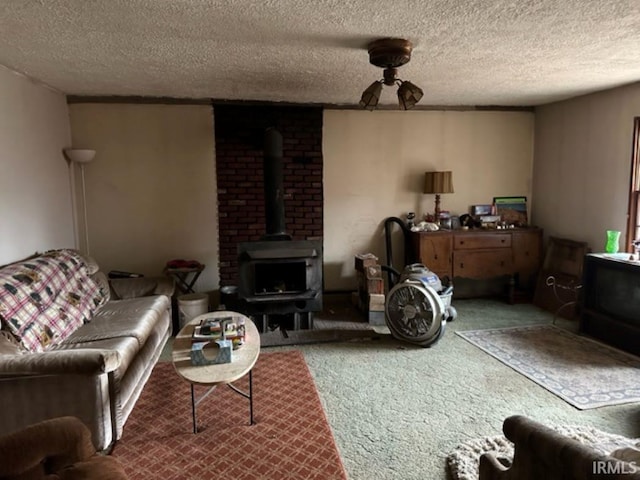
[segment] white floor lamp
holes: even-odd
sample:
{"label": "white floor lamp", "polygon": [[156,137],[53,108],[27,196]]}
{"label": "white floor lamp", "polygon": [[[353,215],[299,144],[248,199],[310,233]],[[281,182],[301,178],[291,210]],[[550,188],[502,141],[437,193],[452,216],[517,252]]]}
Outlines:
{"label": "white floor lamp", "polygon": [[[88,256],[90,253],[89,238],[87,217],[86,196],[85,176],[84,171],[84,165],[92,161],[95,156],[96,152],[95,150],[85,149],[78,149],[68,148],[63,150],[67,159],[73,164],[77,164],[80,166],[81,174],[82,196],[83,218],[84,223],[83,224],[85,241],[86,253]],[[73,200],[75,205],[75,193]]]}

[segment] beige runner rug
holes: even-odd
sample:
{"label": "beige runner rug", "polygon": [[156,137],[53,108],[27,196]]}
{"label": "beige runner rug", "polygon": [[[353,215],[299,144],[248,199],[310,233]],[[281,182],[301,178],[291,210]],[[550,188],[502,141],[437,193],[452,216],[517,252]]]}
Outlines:
{"label": "beige runner rug", "polygon": [[456,332],[458,335],[580,410],[640,401],[640,358],[608,346],[604,344],[551,325],[535,325],[531,326]]}

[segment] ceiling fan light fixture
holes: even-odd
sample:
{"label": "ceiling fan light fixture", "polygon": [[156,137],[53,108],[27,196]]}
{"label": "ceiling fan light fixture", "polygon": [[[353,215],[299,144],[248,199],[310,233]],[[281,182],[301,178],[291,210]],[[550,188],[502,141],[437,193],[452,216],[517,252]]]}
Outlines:
{"label": "ceiling fan light fixture", "polygon": [[381,95],[382,89],[382,83],[379,81],[374,81],[363,93],[359,105],[363,108],[372,111],[377,107]]}
{"label": "ceiling fan light fixture", "polygon": [[370,63],[379,67],[384,68],[392,67],[397,68],[409,62],[411,57],[412,45],[410,41],[398,38],[382,38],[369,43],[368,48]]}
{"label": "ceiling fan light fixture", "polygon": [[400,85],[397,92],[398,97],[399,105],[402,110],[408,110],[413,108],[420,100],[424,94],[422,90],[418,87],[412,83],[408,81],[403,81]]}
{"label": "ceiling fan light fixture", "polygon": [[384,69],[383,74],[383,81],[384,85],[391,86],[395,85],[399,81],[397,77],[397,68],[391,67]]}
{"label": "ceiling fan light fixture", "polygon": [[399,85],[397,93],[400,109],[405,110],[413,108],[423,96],[423,91],[418,87],[410,82],[397,79],[397,69],[411,60],[412,44],[408,40],[396,38],[383,38],[369,43],[368,50],[370,63],[383,69],[383,79],[376,81],[365,90],[359,103],[361,107],[372,111],[377,107],[381,94],[383,85],[392,86]]}

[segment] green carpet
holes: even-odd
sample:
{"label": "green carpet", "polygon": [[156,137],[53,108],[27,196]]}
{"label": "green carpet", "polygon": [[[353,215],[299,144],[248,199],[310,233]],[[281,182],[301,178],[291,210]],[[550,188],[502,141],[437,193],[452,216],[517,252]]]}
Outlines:
{"label": "green carpet", "polygon": [[[640,437],[640,403],[580,411],[456,335],[454,331],[550,323],[553,315],[529,304],[508,305],[500,301],[484,300],[453,300],[459,318],[448,325],[444,336],[435,346],[425,349],[398,342],[389,336],[383,336],[378,340],[368,340],[295,346],[302,351],[313,375],[350,480],[438,480],[447,478],[446,457],[460,443],[475,438],[501,434],[502,422],[508,416],[520,413],[549,425],[590,425],[604,431],[631,437]],[[578,324],[560,319],[557,324],[573,332]]]}

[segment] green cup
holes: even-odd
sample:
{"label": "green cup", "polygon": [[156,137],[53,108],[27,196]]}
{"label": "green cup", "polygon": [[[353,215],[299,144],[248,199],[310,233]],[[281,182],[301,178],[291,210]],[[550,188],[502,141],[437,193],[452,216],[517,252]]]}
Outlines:
{"label": "green cup", "polygon": [[619,240],[621,232],[620,231],[606,230],[607,238],[605,248],[605,253],[617,253],[619,250]]}

